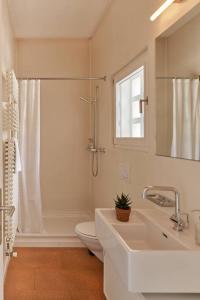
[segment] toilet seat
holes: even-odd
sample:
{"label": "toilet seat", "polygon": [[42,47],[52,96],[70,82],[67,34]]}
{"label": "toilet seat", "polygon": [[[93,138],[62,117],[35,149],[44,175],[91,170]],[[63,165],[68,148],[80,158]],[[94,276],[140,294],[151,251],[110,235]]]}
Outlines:
{"label": "toilet seat", "polygon": [[92,239],[97,239],[96,234],[95,226],[95,222],[83,222],[85,223],[81,223],[77,225],[76,224],[75,231],[78,233]]}

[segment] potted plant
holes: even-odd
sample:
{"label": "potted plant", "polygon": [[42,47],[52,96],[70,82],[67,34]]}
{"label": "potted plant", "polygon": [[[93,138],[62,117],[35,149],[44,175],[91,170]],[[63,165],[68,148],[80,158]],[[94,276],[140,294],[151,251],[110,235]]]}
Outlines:
{"label": "potted plant", "polygon": [[115,205],[116,215],[118,220],[124,222],[128,222],[131,211],[131,205],[132,203],[130,198],[128,194],[127,195],[123,193],[122,192],[121,196],[117,195],[116,199],[113,201],[115,201]]}

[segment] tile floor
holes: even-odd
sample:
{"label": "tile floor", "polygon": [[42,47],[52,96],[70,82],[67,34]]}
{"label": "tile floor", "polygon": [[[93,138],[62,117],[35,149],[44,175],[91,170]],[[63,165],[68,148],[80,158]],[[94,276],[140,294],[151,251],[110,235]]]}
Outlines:
{"label": "tile floor", "polygon": [[103,264],[94,256],[90,256],[86,248],[17,248],[18,256],[19,257],[11,259],[8,270],[5,283],[5,300],[86,300],[105,300],[103,293]]}

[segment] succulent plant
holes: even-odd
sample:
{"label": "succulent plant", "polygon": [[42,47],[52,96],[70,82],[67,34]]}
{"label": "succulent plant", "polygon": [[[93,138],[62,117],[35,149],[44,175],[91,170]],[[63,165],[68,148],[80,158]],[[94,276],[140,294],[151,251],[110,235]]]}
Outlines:
{"label": "succulent plant", "polygon": [[127,193],[127,195],[123,193],[122,192],[121,196],[117,195],[116,199],[114,199],[115,203],[115,207],[118,208],[122,209],[127,210],[131,207],[132,202],[129,195]]}

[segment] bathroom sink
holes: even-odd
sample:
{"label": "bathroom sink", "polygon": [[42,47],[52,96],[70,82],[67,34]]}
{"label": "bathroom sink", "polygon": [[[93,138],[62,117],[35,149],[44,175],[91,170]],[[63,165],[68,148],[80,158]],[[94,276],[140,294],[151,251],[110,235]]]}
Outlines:
{"label": "bathroom sink", "polygon": [[177,232],[172,229],[172,224],[167,214],[161,211],[154,209],[141,209],[135,210],[128,223],[123,223],[116,220],[115,213],[113,209],[96,209],[96,227],[97,235],[106,253],[110,258],[115,268],[124,284],[130,292],[147,293],[200,293],[200,286],[199,282],[200,276],[200,247],[195,245],[192,231]]}
{"label": "bathroom sink", "polygon": [[144,224],[140,225],[129,224],[123,225],[125,224],[120,224],[116,225],[113,225],[113,227],[121,237],[124,240],[131,250],[181,250],[185,249],[183,245],[179,243],[179,242],[170,236],[169,237],[166,233],[162,232],[154,226],[150,224],[148,224],[148,226]]}

